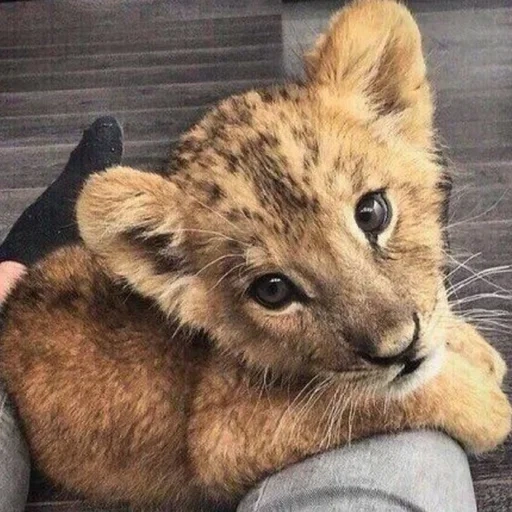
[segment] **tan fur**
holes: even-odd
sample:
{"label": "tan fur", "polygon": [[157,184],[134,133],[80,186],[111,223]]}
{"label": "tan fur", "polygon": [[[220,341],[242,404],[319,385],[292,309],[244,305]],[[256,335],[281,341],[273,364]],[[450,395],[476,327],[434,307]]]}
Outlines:
{"label": "tan fur", "polygon": [[[423,427],[445,430],[472,452],[491,450],[504,440],[511,427],[511,409],[501,387],[506,365],[498,354],[474,329],[450,312],[443,283],[443,172],[434,153],[431,100],[418,29],[406,8],[391,1],[357,1],[340,11],[306,60],[309,80],[304,84],[251,92],[225,100],[182,138],[168,173],[157,175],[121,167],[91,177],[77,204],[77,216],[84,245],[60,250],[32,269],[9,301],[0,346],[0,370],[17,405],[37,464],[57,483],[97,501],[153,505],[169,501],[188,511],[216,502],[232,505],[263,476],[309,455],[375,433]],[[278,312],[267,310],[247,297],[247,288],[256,277],[281,271],[302,287],[310,299]],[[373,247],[354,221],[354,209],[363,194],[384,188],[393,208],[392,222]],[[400,364],[376,365],[360,357],[362,351],[386,358],[403,351],[415,328],[414,315],[421,325],[418,351],[427,361],[413,374],[399,380]]]}

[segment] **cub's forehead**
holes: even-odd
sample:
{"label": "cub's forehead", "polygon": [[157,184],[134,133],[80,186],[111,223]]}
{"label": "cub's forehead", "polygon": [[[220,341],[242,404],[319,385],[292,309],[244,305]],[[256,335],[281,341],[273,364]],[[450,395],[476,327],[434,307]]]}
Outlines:
{"label": "cub's forehead", "polygon": [[190,192],[206,193],[212,201],[228,197],[246,208],[259,207],[280,215],[293,210],[314,211],[319,205],[311,178],[311,173],[319,158],[319,145],[309,116],[305,114],[307,104],[304,91],[295,85],[263,91],[252,91],[243,95],[231,97],[221,103],[200,122],[184,135],[174,155],[173,163],[174,179]]}
{"label": "cub's forehead", "polygon": [[415,179],[411,173],[404,172],[404,166],[414,167],[414,162],[407,162],[407,152],[387,141],[381,139],[373,132],[366,119],[348,107],[344,109],[341,100],[333,109],[333,100],[300,86],[292,85],[261,91],[254,91],[225,100],[209,113],[181,139],[173,159],[173,178],[183,190],[211,207],[221,208],[234,219],[240,217],[260,219],[265,215],[275,219],[305,219],[319,213],[323,209],[332,209],[343,200],[349,200],[373,189],[386,188],[391,180]]}

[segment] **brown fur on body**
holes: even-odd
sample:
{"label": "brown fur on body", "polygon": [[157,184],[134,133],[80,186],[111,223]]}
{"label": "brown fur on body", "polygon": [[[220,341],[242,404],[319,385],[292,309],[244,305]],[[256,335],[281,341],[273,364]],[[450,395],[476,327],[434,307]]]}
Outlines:
{"label": "brown fur on body", "polygon": [[[29,273],[9,300],[0,345],[0,371],[17,405],[37,464],[56,482],[103,503],[125,501],[142,505],[172,502],[181,510],[199,508],[206,503],[235,504],[247,489],[265,475],[306,456],[375,433],[422,427],[443,429],[474,452],[488,451],[503,441],[510,430],[511,408],[500,387],[506,368],[501,358],[473,328],[451,314],[443,284],[443,173],[434,154],[431,100],[417,27],[407,10],[394,2],[366,0],[343,9],[307,59],[308,82],[228,98],[183,137],[168,174],[156,175],[119,167],[91,177],[79,199],[77,214],[84,245],[57,251]],[[308,297],[276,312],[268,310],[248,297],[247,290],[257,276],[279,272],[297,283]],[[354,220],[354,210],[361,196],[384,189],[394,212],[389,227],[375,239],[367,239]],[[411,376],[399,377],[404,364],[388,359],[403,350],[418,326],[416,354],[426,360]]]}

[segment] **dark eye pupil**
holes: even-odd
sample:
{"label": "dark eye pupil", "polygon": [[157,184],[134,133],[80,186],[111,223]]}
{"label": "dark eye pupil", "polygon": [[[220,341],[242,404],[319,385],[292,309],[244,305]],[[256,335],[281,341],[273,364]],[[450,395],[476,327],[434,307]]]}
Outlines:
{"label": "dark eye pupil", "polygon": [[279,292],[282,292],[284,287],[282,281],[274,280],[270,282],[269,282],[266,288],[267,289],[263,288],[262,292],[269,298],[277,298],[282,294]]}
{"label": "dark eye pupil", "polygon": [[361,230],[369,234],[377,234],[383,231],[389,223],[390,217],[390,208],[386,199],[382,193],[374,193],[363,197],[358,204],[356,210],[356,221]]}
{"label": "dark eye pupil", "polygon": [[257,289],[258,297],[263,301],[270,304],[278,304],[285,300],[290,292],[289,286],[282,278],[276,277],[263,279]]}
{"label": "dark eye pupil", "polygon": [[294,294],[295,290],[294,286],[286,277],[273,274],[259,277],[252,285],[249,290],[250,296],[265,307],[272,309],[276,309],[284,307],[294,300]]}

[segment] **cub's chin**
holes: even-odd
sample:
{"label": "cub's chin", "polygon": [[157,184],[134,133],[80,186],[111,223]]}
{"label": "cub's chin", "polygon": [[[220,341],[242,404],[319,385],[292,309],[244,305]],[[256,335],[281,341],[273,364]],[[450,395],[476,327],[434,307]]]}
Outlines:
{"label": "cub's chin", "polygon": [[388,394],[400,398],[414,391],[438,374],[441,368],[445,351],[445,345],[441,344],[433,349],[425,356],[407,364],[393,367],[388,370],[386,377],[386,383],[381,389]]}

